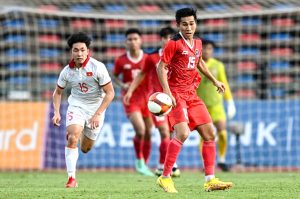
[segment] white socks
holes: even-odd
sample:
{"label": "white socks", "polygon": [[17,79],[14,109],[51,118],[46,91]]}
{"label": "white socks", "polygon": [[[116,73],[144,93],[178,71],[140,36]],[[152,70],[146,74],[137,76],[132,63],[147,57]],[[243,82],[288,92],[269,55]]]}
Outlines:
{"label": "white socks", "polygon": [[206,176],[205,177],[205,181],[207,182],[216,177],[214,176],[216,175],[208,175]]}
{"label": "white socks", "polygon": [[[164,164],[159,164],[158,167],[158,169],[164,169]],[[173,168],[178,168],[178,166],[176,162],[175,162],[173,166]]]}
{"label": "white socks", "polygon": [[68,177],[72,177],[75,178],[76,167],[77,159],[78,161],[79,152],[78,154],[78,150],[77,146],[76,148],[71,148],[65,147],[65,157],[66,165],[67,169]]}
{"label": "white socks", "polygon": [[164,164],[159,164],[158,167],[158,169],[163,169],[164,168]]}
{"label": "white socks", "polygon": [[173,166],[173,168],[178,168],[178,166],[176,162],[175,162]]}
{"label": "white socks", "polygon": [[225,163],[225,157],[219,157],[218,159],[218,163]]}

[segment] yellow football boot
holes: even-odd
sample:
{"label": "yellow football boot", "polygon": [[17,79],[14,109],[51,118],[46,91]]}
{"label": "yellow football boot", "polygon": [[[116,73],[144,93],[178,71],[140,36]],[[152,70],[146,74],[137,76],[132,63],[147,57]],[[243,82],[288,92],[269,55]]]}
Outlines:
{"label": "yellow football boot", "polygon": [[157,180],[157,184],[162,188],[163,188],[164,191],[170,193],[177,193],[179,192],[175,189],[173,181],[172,181],[171,177],[167,178],[169,177],[164,177],[160,176]]}
{"label": "yellow football boot", "polygon": [[210,192],[210,191],[223,190],[231,188],[233,185],[233,183],[231,182],[223,182],[218,179],[219,178],[214,178],[209,181],[204,183],[204,190]]}

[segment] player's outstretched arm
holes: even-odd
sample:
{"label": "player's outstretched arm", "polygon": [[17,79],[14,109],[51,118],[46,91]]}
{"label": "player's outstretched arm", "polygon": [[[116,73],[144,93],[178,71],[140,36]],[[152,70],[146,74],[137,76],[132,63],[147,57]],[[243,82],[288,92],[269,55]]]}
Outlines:
{"label": "player's outstretched arm", "polygon": [[145,74],[142,70],[134,79],[130,85],[123,99],[124,103],[128,105],[133,92],[135,91],[135,90],[141,83],[144,79],[145,78]]}
{"label": "player's outstretched arm", "polygon": [[221,82],[216,79],[211,73],[208,69],[205,63],[201,57],[200,60],[197,67],[198,67],[199,71],[205,75],[217,88],[217,91],[220,93],[224,93],[225,91],[225,85]]}
{"label": "player's outstretched arm", "polygon": [[113,82],[109,82],[109,83],[103,86],[102,87],[102,88],[106,95],[105,96],[101,104],[90,121],[91,127],[93,129],[97,128],[99,124],[100,118],[101,115],[106,108],[107,108],[114,98],[115,94],[114,89],[112,83]]}
{"label": "player's outstretched arm", "polygon": [[56,87],[53,94],[53,103],[54,111],[54,115],[52,119],[53,124],[56,126],[60,126],[61,117],[60,112],[61,99],[63,91],[63,89],[57,86]]}
{"label": "player's outstretched arm", "polygon": [[160,61],[157,67],[157,73],[159,81],[163,89],[163,92],[167,94],[171,97],[173,106],[175,107],[176,105],[176,101],[172,94],[168,84],[167,75],[168,71],[167,66],[167,64],[162,61]]}

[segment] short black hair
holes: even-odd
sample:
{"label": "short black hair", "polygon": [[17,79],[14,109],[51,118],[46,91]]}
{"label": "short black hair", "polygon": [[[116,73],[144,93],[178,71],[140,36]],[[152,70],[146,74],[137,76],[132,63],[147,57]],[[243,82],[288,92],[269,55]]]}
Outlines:
{"label": "short black hair", "polygon": [[141,36],[141,33],[139,29],[135,28],[132,28],[128,29],[125,33],[126,38],[129,34],[139,34],[137,35]]}
{"label": "short black hair", "polygon": [[202,39],[202,46],[205,46],[210,44],[211,45],[215,48],[216,46],[215,42],[211,41],[213,40]]}
{"label": "short black hair", "polygon": [[169,35],[174,35],[176,32],[173,28],[169,27],[165,27],[161,29],[159,33],[160,37],[167,37]]}
{"label": "short black hair", "polygon": [[195,21],[197,21],[197,9],[192,7],[185,7],[187,8],[183,8],[176,11],[176,16],[175,14],[177,24],[179,24],[181,20],[181,18],[185,17],[194,16]]}
{"label": "short black hair", "polygon": [[67,41],[68,45],[70,49],[72,48],[74,43],[85,43],[88,49],[89,47],[92,39],[86,34],[82,32],[77,32],[79,33],[75,33],[70,36]]}

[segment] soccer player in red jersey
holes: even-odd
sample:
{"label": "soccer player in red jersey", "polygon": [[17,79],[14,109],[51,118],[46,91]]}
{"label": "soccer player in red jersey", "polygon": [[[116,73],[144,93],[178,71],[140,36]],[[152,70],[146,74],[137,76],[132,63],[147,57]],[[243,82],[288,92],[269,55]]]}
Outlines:
{"label": "soccer player in red jersey", "polygon": [[[170,40],[171,36],[175,34],[175,30],[170,27],[166,27],[161,29],[159,34],[161,38],[162,47],[149,54],[141,71],[136,77],[133,81],[124,97],[124,102],[128,105],[133,93],[138,87],[145,78],[148,82],[149,96],[148,94],[147,99],[152,93],[157,92],[161,92],[163,91],[158,79],[156,69],[158,63],[160,59],[162,53],[162,49],[166,43]],[[161,141],[159,149],[160,153],[159,162],[158,168],[156,169],[155,174],[159,176],[161,175],[163,170],[163,166],[168,145],[170,141],[170,130],[168,125],[167,116],[161,116],[159,117],[152,114],[152,119],[154,123],[156,128],[158,128],[161,137]],[[177,167],[176,162],[172,170],[172,177],[180,177],[180,171]]]}
{"label": "soccer player in red jersey", "polygon": [[164,92],[171,97],[173,104],[173,108],[168,117],[170,125],[175,130],[176,136],[170,142],[167,151],[163,174],[157,179],[157,183],[164,191],[172,193],[178,193],[170,176],[174,162],[175,163],[181,148],[184,142],[187,138],[191,130],[197,130],[204,141],[202,151],[203,162],[204,164],[205,180],[204,187],[205,191],[223,190],[232,187],[232,182],[223,182],[214,176],[216,149],[214,138],[213,126],[211,118],[204,103],[196,94],[196,89],[201,80],[196,68],[198,68],[216,87],[221,94],[225,91],[225,87],[223,83],[219,82],[209,71],[202,58],[202,41],[194,36],[197,20],[196,9],[192,8],[184,8],[176,11],[176,20],[179,31],[165,46],[157,70],[158,77]]}
{"label": "soccer player in red jersey", "polygon": [[[147,105],[147,95],[148,85],[145,79],[139,86],[132,94],[132,98],[125,104],[123,100],[123,104],[126,114],[133,126],[136,134],[133,140],[136,156],[135,169],[136,167],[137,172],[147,176],[154,176],[154,175],[147,166],[146,164],[149,160],[151,148],[151,133],[152,123],[151,114],[148,110]],[[147,55],[142,51],[141,46],[142,42],[140,30],[133,28],[127,30],[125,34],[126,38],[126,42],[127,52],[116,59],[113,71],[115,78],[116,83],[122,88],[122,95],[124,96],[127,90],[134,78],[138,75],[142,68],[145,62]],[[118,76],[122,74],[122,80],[120,80]]]}

